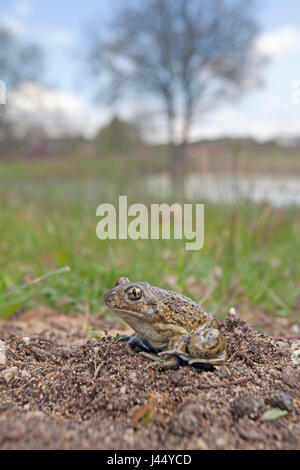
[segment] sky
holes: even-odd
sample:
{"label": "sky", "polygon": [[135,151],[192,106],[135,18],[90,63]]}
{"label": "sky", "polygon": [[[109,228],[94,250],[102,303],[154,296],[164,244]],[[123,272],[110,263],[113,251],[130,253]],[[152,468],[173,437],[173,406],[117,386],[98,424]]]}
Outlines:
{"label": "sky", "polygon": [[[55,105],[67,119],[73,120],[74,128],[81,130],[88,136],[93,136],[96,130],[108,120],[112,111],[103,105],[96,106],[92,101],[91,87],[80,58],[83,51],[83,38],[90,22],[99,19],[99,27],[113,15],[115,6],[124,0],[51,0],[0,0],[0,22],[24,39],[38,42],[45,51],[46,62],[43,74],[43,87],[39,87],[39,93],[44,96],[43,110],[40,103],[35,102],[32,89],[24,87],[12,97],[12,102],[27,112],[34,110],[39,118],[45,115],[45,108],[53,116]],[[192,128],[192,138],[214,138],[226,135],[239,136],[250,136],[263,140],[279,136],[284,137],[300,136],[300,0],[258,0],[259,4],[258,15],[261,31],[256,43],[257,50],[269,56],[270,61],[263,74],[264,86],[248,94],[237,102],[217,107],[214,112],[198,117]],[[139,112],[135,103],[118,108],[122,115],[130,117]],[[165,133],[155,130],[156,137],[163,139]]]}

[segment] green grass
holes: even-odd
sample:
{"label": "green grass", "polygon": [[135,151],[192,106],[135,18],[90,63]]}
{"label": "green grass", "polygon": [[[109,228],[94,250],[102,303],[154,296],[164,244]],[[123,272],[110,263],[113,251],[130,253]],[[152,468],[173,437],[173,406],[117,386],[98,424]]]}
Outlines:
{"label": "green grass", "polygon": [[[130,202],[148,202],[143,190],[143,179],[141,175],[152,170],[152,164],[134,159],[115,158],[100,160],[85,160],[77,158],[63,162],[51,162],[0,164],[0,318],[41,303],[46,304],[60,311],[71,312],[84,312],[88,306],[92,313],[98,313],[103,307],[103,294],[122,274],[136,281],[145,281],[170,289],[169,281],[173,280],[174,290],[179,290],[192,297],[218,316],[223,317],[230,307],[248,304],[270,315],[295,317],[299,314],[300,290],[299,236],[300,230],[300,210],[295,208],[280,210],[265,206],[240,205],[235,207],[205,204],[205,247],[198,252],[184,251],[184,241],[164,240],[153,241],[111,240],[100,241],[96,237],[96,207],[103,202],[116,202],[119,194],[128,194]],[[53,277],[1,299],[2,295],[9,290],[65,266],[70,266],[71,271]],[[154,165],[156,171],[160,170],[160,162],[155,160]]]}

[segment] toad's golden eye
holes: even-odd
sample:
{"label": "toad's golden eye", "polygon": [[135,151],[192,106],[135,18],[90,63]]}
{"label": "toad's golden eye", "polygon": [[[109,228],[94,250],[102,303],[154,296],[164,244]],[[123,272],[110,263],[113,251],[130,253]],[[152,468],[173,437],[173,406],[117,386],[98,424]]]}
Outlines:
{"label": "toad's golden eye", "polygon": [[126,292],[129,299],[130,300],[137,300],[141,298],[142,296],[142,290],[138,287],[129,287]]}

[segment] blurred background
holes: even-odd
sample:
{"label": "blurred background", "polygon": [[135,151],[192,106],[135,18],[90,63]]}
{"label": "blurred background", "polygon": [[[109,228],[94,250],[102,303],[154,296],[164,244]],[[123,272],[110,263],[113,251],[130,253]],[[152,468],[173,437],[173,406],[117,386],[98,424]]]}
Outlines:
{"label": "blurred background", "polygon": [[[110,324],[118,320],[103,306],[103,294],[121,275],[185,293],[220,318],[224,318],[229,308],[235,307],[240,315],[256,327],[269,332],[299,336],[300,284],[299,268],[300,198],[300,5],[297,0],[265,0],[244,2],[239,0],[159,0],[72,1],[2,0],[0,9],[0,319],[42,306],[61,312],[95,315]],[[98,240],[96,236],[96,207],[103,202],[118,203],[118,195],[128,195],[129,203],[178,202],[205,203],[205,246],[200,252],[184,251],[185,240]],[[65,266],[72,268],[39,283],[32,281],[54,272]]]}

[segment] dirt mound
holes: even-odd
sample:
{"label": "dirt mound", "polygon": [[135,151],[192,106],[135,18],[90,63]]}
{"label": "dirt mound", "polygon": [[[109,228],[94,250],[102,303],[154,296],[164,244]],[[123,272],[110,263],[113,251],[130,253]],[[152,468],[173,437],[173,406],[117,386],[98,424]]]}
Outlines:
{"label": "dirt mound", "polygon": [[[229,361],[222,366],[204,370],[184,365],[175,371],[164,371],[146,367],[149,361],[123,343],[115,344],[112,337],[107,336],[100,340],[87,340],[84,344],[62,343],[56,338],[35,337],[23,338],[20,330],[14,335],[2,325],[0,337],[5,348],[7,364],[0,366],[0,449],[67,449],[205,449],[294,449],[300,447],[299,398],[300,370],[295,353],[295,343],[292,339],[276,338],[255,331],[248,325],[235,316],[231,316],[220,327],[226,338]],[[263,414],[274,407],[286,409],[286,415],[274,421],[264,421]]]}

